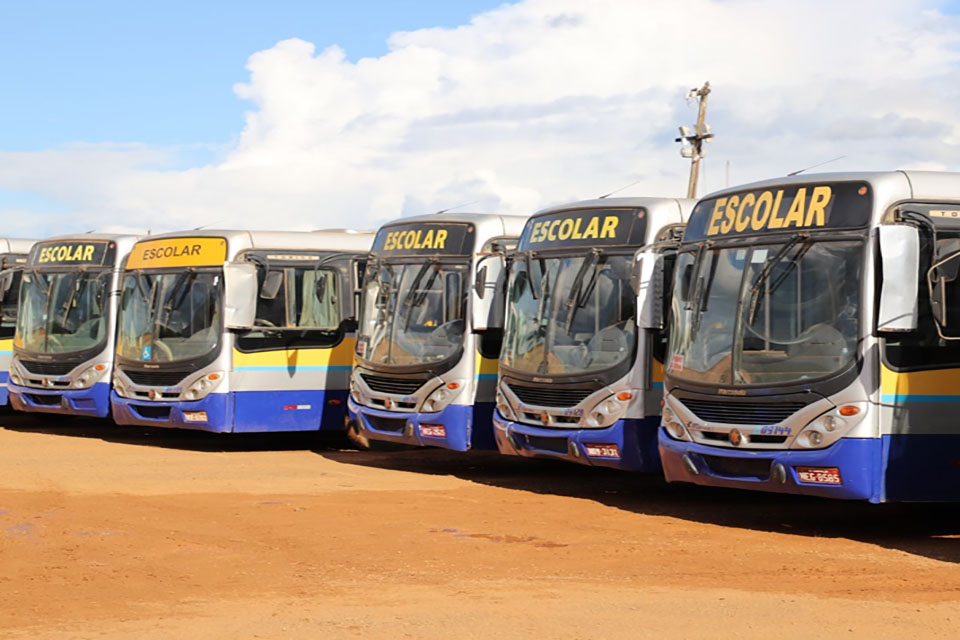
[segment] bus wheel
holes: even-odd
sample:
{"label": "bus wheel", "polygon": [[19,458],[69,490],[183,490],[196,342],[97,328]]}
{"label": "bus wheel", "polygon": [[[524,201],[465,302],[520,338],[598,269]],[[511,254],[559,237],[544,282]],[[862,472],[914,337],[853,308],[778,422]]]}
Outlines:
{"label": "bus wheel", "polygon": [[348,415],[345,419],[345,427],[347,437],[351,443],[361,450],[370,450],[370,441],[366,436],[362,434],[355,421],[351,420]]}

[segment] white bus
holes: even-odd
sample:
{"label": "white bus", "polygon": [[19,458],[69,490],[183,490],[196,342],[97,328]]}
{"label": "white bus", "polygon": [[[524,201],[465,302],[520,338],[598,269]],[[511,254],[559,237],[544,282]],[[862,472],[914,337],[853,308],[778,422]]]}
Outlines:
{"label": "white bus", "polygon": [[349,408],[352,430],[361,438],[459,450],[494,447],[491,424],[502,329],[503,294],[506,256],[515,244],[526,218],[500,215],[442,213],[396,220],[385,225],[378,232],[367,266]]}
{"label": "white bus", "polygon": [[0,406],[8,405],[8,384],[10,363],[13,355],[13,342],[22,273],[29,251],[37,240],[14,238],[0,238]]}
{"label": "white bus", "polygon": [[496,441],[501,454],[557,458],[584,464],[630,470],[656,471],[660,469],[656,445],[662,387],[662,360],[665,347],[662,319],[663,288],[682,227],[694,201],[668,198],[603,198],[555,206],[536,213],[527,223],[512,261],[508,286],[506,324],[494,421]]}
{"label": "white bus", "polygon": [[960,498],[960,423],[953,414],[960,402],[960,173],[900,171],[806,175],[771,180],[720,191],[701,199],[692,215],[678,256],[660,450],[668,481],[882,502],[897,500],[954,500]]}
{"label": "white bus", "polygon": [[120,272],[120,265],[137,239],[136,236],[91,233],[55,238],[35,243],[23,269],[9,383],[10,403],[19,411],[54,413],[106,418],[110,411],[109,401]]}
{"label": "white bus", "polygon": [[113,418],[119,424],[186,428],[228,433],[290,431],[342,430],[354,342],[354,309],[364,262],[374,234],[343,229],[308,232],[206,230],[166,234],[141,240],[131,252],[124,271],[112,403]]}

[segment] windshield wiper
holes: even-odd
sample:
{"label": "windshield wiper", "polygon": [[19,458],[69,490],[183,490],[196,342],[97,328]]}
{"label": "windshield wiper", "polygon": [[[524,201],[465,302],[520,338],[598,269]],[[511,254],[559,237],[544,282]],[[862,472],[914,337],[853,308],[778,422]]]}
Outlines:
{"label": "windshield wiper", "polygon": [[[534,299],[538,299],[540,295],[534,283],[534,279],[532,273],[532,251],[528,251],[524,253],[524,262],[526,269],[527,277],[530,287],[531,294]],[[542,280],[542,260],[541,262],[541,282]]]}
{"label": "windshield wiper", "polygon": [[406,297],[404,302],[407,306],[405,313],[405,321],[404,330],[409,329],[414,309],[418,308],[425,301],[430,289],[436,281],[440,271],[440,267],[438,263],[432,262],[433,271],[430,276],[422,287],[420,286],[426,269],[430,267],[432,263],[428,262],[419,271]]}
{"label": "windshield wiper", "polygon": [[66,329],[66,322],[69,315],[70,309],[75,299],[78,292],[78,286],[81,275],[81,271],[76,271],[71,274],[72,277],[69,281],[69,290],[68,295],[61,307],[58,316],[60,322]]}
{"label": "windshield wiper", "polygon": [[757,277],[751,289],[748,307],[748,324],[752,325],[755,317],[759,301],[759,293],[760,289],[769,277],[776,265],[787,255],[789,251],[799,243],[804,240],[809,241],[809,234],[803,233],[797,233],[788,240],[783,245],[773,257],[767,260]]}
{"label": "windshield wiper", "polygon": [[[567,320],[565,326],[565,332],[569,334],[575,317],[576,311],[584,305],[590,294],[596,282],[602,262],[602,252],[598,249],[593,249],[584,260],[573,282],[565,304],[567,311]],[[584,278],[587,271],[592,265],[593,271],[585,291],[581,290]]]}

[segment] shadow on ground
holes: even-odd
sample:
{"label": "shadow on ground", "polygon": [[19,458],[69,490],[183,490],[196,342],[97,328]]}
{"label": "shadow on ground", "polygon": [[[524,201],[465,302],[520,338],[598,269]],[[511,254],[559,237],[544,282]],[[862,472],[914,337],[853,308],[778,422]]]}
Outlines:
{"label": "shadow on ground", "polygon": [[534,460],[503,456],[493,452],[460,453],[437,449],[420,449],[389,445],[369,451],[355,450],[342,434],[294,433],[258,434],[215,434],[199,431],[117,426],[106,420],[95,420],[48,415],[8,413],[0,417],[5,429],[81,438],[97,438],[108,442],[205,452],[309,450],[335,462],[432,475],[447,475],[490,486],[592,500],[608,506],[640,514],[670,517],[728,527],[777,532],[811,537],[845,538],[960,565],[960,504],[894,504],[880,505],[666,483],[658,474],[634,474],[547,460]]}

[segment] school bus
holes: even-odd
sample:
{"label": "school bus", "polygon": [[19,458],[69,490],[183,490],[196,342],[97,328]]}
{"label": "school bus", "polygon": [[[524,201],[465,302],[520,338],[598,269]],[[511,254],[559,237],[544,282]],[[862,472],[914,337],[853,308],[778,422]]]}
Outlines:
{"label": "school bus", "polygon": [[526,218],[491,214],[442,213],[401,219],[385,224],[378,232],[367,265],[349,407],[350,429],[358,439],[387,441],[461,451],[494,447],[490,418],[494,406],[497,365],[501,343],[505,264]]}
{"label": "school bus", "polygon": [[113,418],[118,424],[187,428],[222,433],[342,430],[355,335],[355,307],[363,268],[374,234],[349,230],[302,232],[229,230],[206,230],[166,234],[142,239],[131,252],[123,273],[112,405]]}
{"label": "school bus", "polygon": [[960,174],[916,171],[805,174],[735,187],[705,196],[693,211],[677,258],[660,448],[666,479],[699,484],[880,502],[899,500],[954,500],[960,498],[960,424],[951,411],[960,404],[960,295],[957,276],[960,265]]}
{"label": "school bus", "polygon": [[116,324],[117,302],[121,264],[138,238],[128,235],[90,233],[53,238],[35,243],[23,268],[9,385],[11,406],[20,411],[99,417],[108,417],[110,409],[109,398]]}
{"label": "school bus", "polygon": [[640,471],[658,471],[657,433],[662,392],[662,363],[665,340],[662,312],[664,289],[683,223],[695,201],[670,198],[602,198],[550,207],[533,215],[527,222],[511,264],[507,300],[506,324],[494,420],[496,440],[500,453],[530,457],[548,457],[582,464]]}

